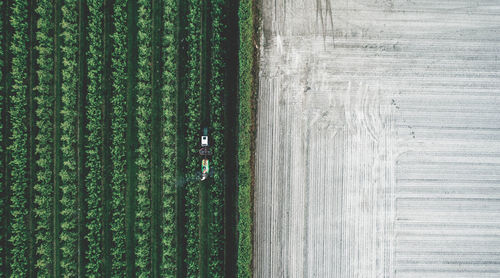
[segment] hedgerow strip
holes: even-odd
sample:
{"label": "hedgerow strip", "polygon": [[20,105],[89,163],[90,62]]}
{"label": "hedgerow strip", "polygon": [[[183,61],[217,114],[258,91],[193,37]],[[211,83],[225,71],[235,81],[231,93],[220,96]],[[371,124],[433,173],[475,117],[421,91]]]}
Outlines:
{"label": "hedgerow strip", "polygon": [[186,41],[188,46],[187,54],[188,58],[187,67],[187,88],[185,93],[187,126],[186,133],[186,143],[188,150],[186,170],[187,177],[194,177],[186,182],[185,210],[186,218],[186,257],[185,259],[188,277],[195,277],[199,275],[200,246],[199,223],[200,206],[199,197],[200,183],[195,177],[199,176],[200,166],[200,161],[198,152],[200,129],[200,113],[201,109],[200,105],[201,97],[200,77],[201,47],[201,4],[200,0],[189,0],[188,5],[188,15],[187,13],[188,28]]}
{"label": "hedgerow strip", "polygon": [[163,20],[164,24],[163,45],[164,68],[163,75],[162,100],[162,118],[163,132],[162,141],[163,147],[162,166],[163,170],[162,181],[163,185],[162,224],[162,252],[161,277],[174,277],[176,274],[176,239],[175,235],[176,231],[175,199],[176,189],[175,169],[176,153],[176,100],[177,76],[176,72],[177,68],[177,62],[176,58],[177,52],[175,36],[177,15],[178,12],[176,0],[165,0]]}
{"label": "hedgerow strip", "polygon": [[86,113],[88,122],[87,122],[86,167],[88,172],[85,180],[87,192],[87,211],[86,220],[88,248],[86,255],[87,262],[86,269],[86,276],[90,276],[94,277],[103,273],[103,260],[102,239],[101,234],[103,229],[102,186],[102,165],[101,161],[102,139],[102,116],[103,94],[103,22],[104,18],[103,13],[103,0],[88,0],[88,35],[89,49],[87,57],[88,65],[88,75],[89,81],[88,88]]}
{"label": "hedgerow strip", "polygon": [[222,10],[223,0],[211,0],[211,6],[212,30],[210,39],[211,51],[211,62],[210,67],[211,77],[209,83],[209,92],[210,114],[212,134],[212,141],[211,145],[213,153],[212,160],[213,174],[213,183],[209,190],[209,209],[210,213],[209,234],[209,246],[208,277],[224,277],[223,263],[224,245],[223,233],[224,213],[223,208],[224,204],[223,200],[224,196],[224,177],[223,179],[224,167],[223,159],[224,151],[224,132],[223,128],[224,114],[224,105],[222,101],[223,89],[223,75],[224,65],[221,48],[223,39],[222,34],[224,28],[223,23],[223,14]]}
{"label": "hedgerow strip", "polygon": [[239,51],[239,116],[238,161],[238,182],[239,186],[238,195],[238,211],[239,215],[238,228],[239,237],[238,242],[238,277],[252,277],[252,202],[251,197],[252,175],[251,156],[252,134],[252,108],[253,78],[252,71],[254,63],[253,36],[254,29],[253,20],[252,0],[240,0],[239,13],[240,46]]}
{"label": "hedgerow strip", "polygon": [[10,95],[10,102],[9,113],[11,120],[11,143],[8,148],[12,158],[10,162],[11,170],[11,211],[12,219],[10,223],[11,235],[9,240],[12,244],[12,248],[10,254],[12,260],[11,267],[13,275],[20,277],[24,277],[27,275],[28,261],[27,255],[28,229],[26,225],[27,209],[26,191],[27,187],[27,142],[28,138],[27,127],[25,123],[27,114],[27,87],[26,83],[27,77],[27,63],[28,53],[27,46],[28,38],[27,33],[28,29],[27,22],[28,4],[26,0],[16,0],[12,5],[12,9],[11,22],[13,30],[13,37],[11,45],[12,59],[12,77],[13,83]]}
{"label": "hedgerow strip", "polygon": [[61,259],[61,275],[65,277],[77,277],[77,261],[78,225],[77,221],[78,217],[77,204],[77,171],[76,167],[77,161],[76,151],[77,145],[77,116],[78,63],[77,59],[78,45],[78,25],[77,0],[65,0],[62,9],[62,35],[63,39],[61,48],[62,60],[62,104],[61,113],[62,117],[61,130],[61,146],[63,165],[60,173],[62,197],[61,198],[61,232],[60,236],[61,242],[60,246],[62,254]]}
{"label": "hedgerow strip", "polygon": [[126,166],[126,154],[127,150],[126,141],[126,130],[127,126],[126,121],[127,114],[126,110],[127,62],[127,19],[126,0],[117,0],[114,5],[113,10],[113,22],[115,31],[112,35],[113,45],[112,63],[113,91],[112,101],[113,112],[111,121],[112,129],[112,145],[111,150],[112,172],[112,197],[111,204],[112,216],[111,227],[113,244],[111,249],[112,259],[112,277],[126,277],[126,252],[125,217],[125,188],[127,184]]}
{"label": "hedgerow strip", "polygon": [[152,96],[151,73],[151,58],[152,54],[151,47],[152,24],[151,11],[151,1],[147,0],[138,0],[138,48],[137,95],[137,111],[138,141],[139,144],[137,162],[138,172],[137,197],[137,206],[135,226],[135,232],[137,244],[135,250],[136,262],[136,277],[149,277],[151,273],[151,202],[151,174],[150,170],[151,162],[151,102]]}
{"label": "hedgerow strip", "polygon": [[38,271],[38,275],[42,277],[47,277],[52,275],[53,265],[53,242],[54,236],[52,228],[53,213],[52,208],[54,195],[53,190],[53,118],[54,114],[53,103],[54,99],[52,90],[54,78],[53,74],[54,62],[54,40],[52,35],[53,29],[53,10],[52,1],[48,0],[40,0],[36,9],[39,19],[37,23],[38,32],[36,33],[38,57],[37,62],[39,68],[38,72],[38,85],[35,89],[37,95],[35,99],[37,103],[37,108],[36,110],[38,133],[36,137],[36,153],[38,157],[37,163],[38,167],[37,182],[34,188],[36,192],[34,203],[35,203],[35,212],[37,225],[36,230],[36,242],[38,259],[36,265]]}

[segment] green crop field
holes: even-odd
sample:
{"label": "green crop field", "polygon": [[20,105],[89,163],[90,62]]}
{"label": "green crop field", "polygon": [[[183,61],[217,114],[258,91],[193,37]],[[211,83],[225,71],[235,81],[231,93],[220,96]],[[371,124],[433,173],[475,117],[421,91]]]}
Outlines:
{"label": "green crop field", "polygon": [[[255,6],[251,0],[0,0],[0,277],[252,277],[252,208],[254,115],[255,83]],[[200,135],[207,128],[211,152],[209,178],[201,182]]]}

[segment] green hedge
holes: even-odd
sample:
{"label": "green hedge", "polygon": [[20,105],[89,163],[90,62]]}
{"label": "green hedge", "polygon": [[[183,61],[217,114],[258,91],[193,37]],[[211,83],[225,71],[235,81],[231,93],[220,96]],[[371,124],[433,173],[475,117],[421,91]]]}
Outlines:
{"label": "green hedge", "polygon": [[162,229],[162,252],[161,277],[174,277],[176,274],[176,216],[175,205],[176,183],[176,175],[175,171],[176,167],[176,109],[177,77],[176,73],[177,67],[177,62],[176,60],[177,52],[175,36],[176,30],[176,22],[178,10],[176,0],[165,0],[164,6],[163,23],[164,32],[162,41],[163,47],[163,54],[164,63],[162,95],[162,144],[163,150],[162,161],[163,173],[162,178],[163,188],[162,205],[163,217],[161,225]]}
{"label": "green hedge", "polygon": [[252,201],[251,197],[252,175],[251,155],[252,133],[252,109],[253,77],[252,73],[254,52],[253,45],[253,34],[254,30],[253,21],[252,0],[240,0],[239,13],[240,46],[239,53],[239,116],[238,167],[239,167],[238,178],[239,187],[238,196],[238,208],[239,212],[238,231],[239,235],[238,250],[238,277],[252,277]]}
{"label": "green hedge", "polygon": [[86,152],[86,161],[87,175],[85,181],[87,194],[87,211],[86,220],[88,248],[86,255],[87,262],[86,267],[86,276],[97,276],[104,272],[103,267],[102,233],[103,227],[102,182],[102,144],[103,140],[102,135],[102,129],[103,83],[103,18],[103,0],[88,0],[88,34],[89,50],[87,54],[88,70],[88,76],[89,82],[88,87],[86,112],[87,118],[87,140],[85,148]]}
{"label": "green hedge", "polygon": [[117,278],[126,276],[126,251],[125,218],[125,190],[127,181],[126,156],[127,151],[126,138],[126,131],[127,125],[126,120],[127,114],[126,109],[127,79],[127,74],[126,70],[127,66],[127,4],[127,0],[116,0],[113,9],[113,22],[115,31],[112,35],[113,45],[112,61],[113,95],[111,100],[113,111],[111,120],[112,138],[111,154],[112,168],[112,185],[111,183],[112,195],[111,206],[112,214],[111,227],[113,244],[111,248],[112,260],[112,275]]}

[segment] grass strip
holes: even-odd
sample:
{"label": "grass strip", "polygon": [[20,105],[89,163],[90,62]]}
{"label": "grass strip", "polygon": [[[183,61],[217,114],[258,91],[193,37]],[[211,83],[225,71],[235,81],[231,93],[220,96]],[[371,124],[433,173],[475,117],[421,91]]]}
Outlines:
{"label": "grass strip", "polygon": [[238,229],[239,236],[238,243],[238,277],[252,277],[252,224],[252,169],[251,150],[253,133],[252,128],[253,125],[252,106],[253,93],[255,84],[253,79],[254,57],[253,38],[254,40],[253,4],[253,0],[240,0],[239,13],[240,46],[239,51],[239,99],[238,164],[238,182],[239,186],[238,197],[238,210],[239,214]]}

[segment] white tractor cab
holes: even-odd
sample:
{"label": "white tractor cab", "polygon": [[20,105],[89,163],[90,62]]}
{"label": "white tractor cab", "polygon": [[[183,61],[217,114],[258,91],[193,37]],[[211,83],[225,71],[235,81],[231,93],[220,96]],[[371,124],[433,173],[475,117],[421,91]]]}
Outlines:
{"label": "white tractor cab", "polygon": [[201,157],[202,155],[201,176],[201,181],[205,180],[208,178],[209,174],[209,156],[212,155],[211,151],[209,147],[208,129],[204,127],[203,131],[203,135],[201,137],[201,148],[199,151]]}
{"label": "white tractor cab", "polygon": [[208,147],[208,136],[201,136],[201,146],[204,147]]}

